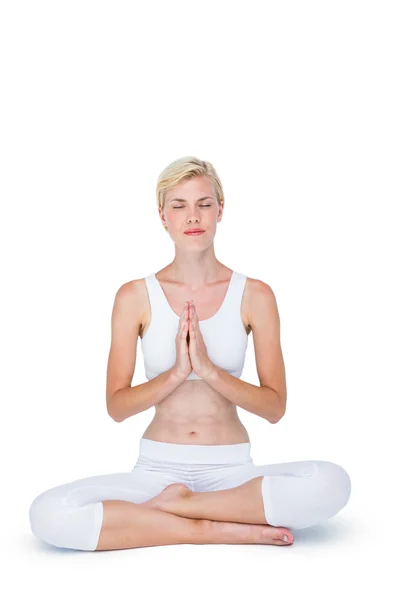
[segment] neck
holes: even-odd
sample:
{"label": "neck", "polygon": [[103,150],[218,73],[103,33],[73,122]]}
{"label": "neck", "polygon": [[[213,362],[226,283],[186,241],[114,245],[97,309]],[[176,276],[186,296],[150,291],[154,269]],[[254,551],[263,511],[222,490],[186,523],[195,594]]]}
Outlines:
{"label": "neck", "polygon": [[216,259],[213,248],[201,253],[186,253],[182,254],[177,251],[174,259],[166,268],[166,273],[170,279],[179,282],[183,282],[194,290],[207,284],[215,282],[220,276],[225,269],[224,265]]}

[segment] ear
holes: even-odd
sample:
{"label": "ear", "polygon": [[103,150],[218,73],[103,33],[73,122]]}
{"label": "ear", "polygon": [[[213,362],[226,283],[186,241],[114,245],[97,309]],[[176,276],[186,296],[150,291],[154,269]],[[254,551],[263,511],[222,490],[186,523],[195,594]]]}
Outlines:
{"label": "ear", "polygon": [[161,221],[164,228],[166,228],[166,225],[164,217],[163,210],[161,207],[158,207],[158,210]]}
{"label": "ear", "polygon": [[220,207],[219,205],[219,210],[218,215],[217,222],[220,222],[222,218],[224,208],[224,204],[222,200]]}

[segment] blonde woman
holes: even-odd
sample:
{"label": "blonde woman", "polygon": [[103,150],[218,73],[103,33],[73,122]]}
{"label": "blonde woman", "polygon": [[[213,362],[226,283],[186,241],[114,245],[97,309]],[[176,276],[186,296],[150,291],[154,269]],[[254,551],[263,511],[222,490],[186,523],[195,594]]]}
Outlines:
{"label": "blonde woman", "polygon": [[[280,322],[275,295],[268,284],[240,273],[219,262],[214,253],[214,238],[224,210],[223,188],[215,169],[209,162],[190,156],[175,161],[164,169],[158,179],[157,194],[159,217],[175,246],[175,259],[158,272],[123,284],[116,293],[112,316],[112,338],[108,362],[106,399],[108,414],[118,423],[155,406],[154,418],[140,439],[138,458],[131,472],[108,474],[81,479],[47,490],[33,500],[29,514],[32,531],[39,539],[56,546],[90,551],[178,544],[256,544],[291,545],[295,539],[291,529],[302,529],[324,521],[338,513],[348,502],[351,490],[350,475],[338,464],[319,460],[260,465],[253,464],[249,435],[236,413],[238,406],[275,424],[284,416],[286,407],[285,370],[280,341]],[[259,386],[240,380],[250,331],[253,337]],[[135,368],[137,340],[140,335],[147,381],[131,387]]]}

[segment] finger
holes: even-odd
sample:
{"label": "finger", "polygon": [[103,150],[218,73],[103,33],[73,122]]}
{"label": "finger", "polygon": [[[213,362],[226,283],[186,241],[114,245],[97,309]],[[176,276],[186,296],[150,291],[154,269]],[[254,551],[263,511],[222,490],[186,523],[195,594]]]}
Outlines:
{"label": "finger", "polygon": [[194,320],[195,316],[195,312],[194,305],[191,301],[190,306],[191,321],[192,320]]}
{"label": "finger", "polygon": [[185,307],[180,317],[180,321],[181,323],[184,319],[185,314],[186,310],[186,307]]}
{"label": "finger", "polygon": [[193,303],[192,306],[192,320],[193,326],[195,329],[198,325],[198,321],[197,314]]}
{"label": "finger", "polygon": [[185,330],[187,323],[187,310],[186,305],[184,311],[184,312],[181,317],[181,321],[180,328],[182,331]]}

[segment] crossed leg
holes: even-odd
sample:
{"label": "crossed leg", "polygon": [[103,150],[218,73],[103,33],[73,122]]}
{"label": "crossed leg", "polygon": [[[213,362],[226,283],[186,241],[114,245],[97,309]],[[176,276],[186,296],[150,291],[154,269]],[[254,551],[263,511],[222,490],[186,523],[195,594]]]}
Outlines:
{"label": "crossed leg", "polygon": [[[351,491],[351,481],[346,471],[338,465],[327,461],[300,461],[296,463],[286,463],[251,467],[247,465],[234,472],[229,468],[225,474],[218,469],[217,479],[212,480],[209,474],[205,483],[196,484],[198,489],[209,487],[207,491],[193,492],[182,483],[170,483],[173,473],[161,473],[159,477],[145,470],[89,477],[58,486],[42,493],[31,504],[29,514],[33,533],[46,542],[60,547],[93,550],[96,546],[101,528],[107,529],[110,535],[105,547],[120,547],[135,540],[140,545],[154,545],[158,539],[144,526],[139,542],[137,524],[146,519],[149,524],[155,519],[161,527],[165,525],[171,531],[180,530],[175,543],[182,543],[183,535],[194,533],[194,540],[211,539],[213,544],[225,539],[259,540],[261,532],[264,543],[285,544],[283,536],[287,535],[289,544],[293,542],[293,536],[288,528],[305,528],[330,518],[346,505]],[[120,539],[120,534],[129,522],[131,539]],[[197,521],[195,524],[184,522],[185,519]],[[201,538],[205,532],[203,526],[207,526],[205,537]],[[162,520],[161,511],[166,518]]]}
{"label": "crossed leg", "polygon": [[255,525],[206,519],[186,518],[156,510],[148,504],[155,497],[167,496],[168,488],[180,487],[188,490],[184,484],[170,484],[172,475],[162,473],[156,478],[153,473],[138,470],[133,473],[117,473],[100,475],[84,478],[56,486],[38,495],[31,504],[29,514],[32,532],[40,539],[47,543],[58,547],[85,550],[99,550],[182,543],[256,543],[282,545],[288,545],[282,538],[286,530],[261,524]]}
{"label": "crossed leg", "polygon": [[150,500],[148,505],[179,516],[195,519],[205,519],[228,522],[268,525],[277,530],[283,530],[288,537],[289,541],[293,541],[293,536],[288,528],[305,528],[327,520],[341,510],[348,502],[351,491],[351,481],[348,474],[339,464],[318,460],[256,466],[245,483],[220,490],[193,492],[183,484],[173,484],[167,487],[159,494]]}
{"label": "crossed leg", "polygon": [[[253,535],[262,537],[274,544],[293,544],[294,537],[290,530],[284,527],[269,526],[265,518],[261,493],[261,487],[262,477],[257,477],[237,487],[224,490],[208,492],[193,492],[184,484],[176,483],[169,485],[159,494],[141,505],[177,516],[195,520],[200,520],[204,523],[214,523],[219,536],[223,533],[230,535],[235,534],[248,536]],[[238,528],[243,527],[243,532]]]}
{"label": "crossed leg", "polygon": [[269,524],[265,518],[261,487],[263,476],[254,478],[239,486],[224,490],[207,492],[193,492],[186,486],[182,484],[172,484],[168,486],[159,494],[145,503],[145,505],[180,516],[195,519],[207,519],[219,521],[253,524]]}

